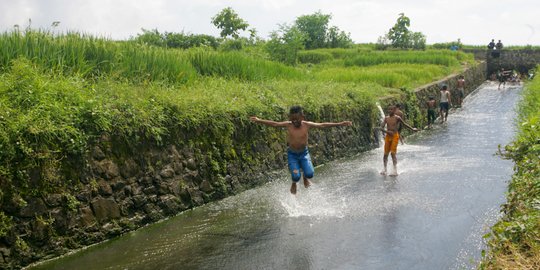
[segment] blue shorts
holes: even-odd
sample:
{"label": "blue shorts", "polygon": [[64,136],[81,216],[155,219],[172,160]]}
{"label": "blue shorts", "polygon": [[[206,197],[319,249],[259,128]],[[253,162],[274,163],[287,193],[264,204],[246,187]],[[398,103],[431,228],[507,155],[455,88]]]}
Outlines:
{"label": "blue shorts", "polygon": [[296,151],[289,149],[287,151],[288,159],[288,163],[289,169],[291,173],[292,179],[294,182],[298,182],[301,178],[300,168],[304,175],[304,177],[309,179],[314,176],[314,170],[313,166],[307,146],[305,149],[300,151]]}

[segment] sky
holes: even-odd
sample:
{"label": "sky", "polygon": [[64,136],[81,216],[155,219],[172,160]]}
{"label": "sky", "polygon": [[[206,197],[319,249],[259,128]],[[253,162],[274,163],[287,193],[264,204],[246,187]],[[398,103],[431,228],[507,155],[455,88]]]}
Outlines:
{"label": "sky", "polygon": [[[394,25],[400,13],[404,13],[411,21],[410,31],[423,32],[429,44],[455,41],[459,38],[463,44],[478,45],[486,45],[491,39],[500,40],[506,45],[540,45],[540,3],[536,0],[497,1],[477,0],[286,0],[97,0],[0,0],[0,32],[11,31],[17,24],[21,29],[27,27],[48,29],[57,32],[75,31],[115,39],[128,39],[142,33],[141,29],[156,29],[161,32],[181,32],[219,36],[219,31],[211,22],[211,18],[225,8],[230,7],[253,28],[257,30],[259,36],[267,40],[270,32],[278,29],[280,24],[292,24],[298,16],[313,14],[318,11],[332,15],[329,26],[336,26],[343,31],[348,32],[355,43],[374,43]],[[60,25],[52,30],[51,23],[59,20]]]}

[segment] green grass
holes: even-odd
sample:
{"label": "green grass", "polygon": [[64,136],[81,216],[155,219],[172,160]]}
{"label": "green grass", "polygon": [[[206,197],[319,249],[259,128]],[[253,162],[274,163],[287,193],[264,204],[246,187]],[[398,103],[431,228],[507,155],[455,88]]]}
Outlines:
{"label": "green grass", "polygon": [[366,67],[330,67],[318,70],[313,72],[315,78],[322,81],[347,82],[370,82],[391,88],[406,88],[411,89],[444,77],[456,70],[448,68],[444,66],[428,64],[381,64],[381,65]]}
{"label": "green grass", "polygon": [[239,52],[217,52],[205,50],[192,50],[188,55],[189,61],[199,74],[206,76],[210,76],[223,77],[229,79],[238,79],[252,81],[266,80],[275,78],[292,79],[302,79],[303,73],[296,69],[285,65],[261,59],[251,57]]}
{"label": "green grass", "polygon": [[540,142],[540,77],[536,77],[533,82],[527,85],[523,93],[524,97],[519,108],[519,128],[517,138],[510,144],[506,146],[502,155],[507,158],[512,159],[515,163],[515,173],[512,178],[507,195],[507,202],[501,207],[504,214],[501,220],[493,226],[490,233],[486,235],[488,239],[488,252],[484,254],[480,269],[537,269],[540,265]]}
{"label": "green grass", "polygon": [[382,64],[393,63],[424,64],[432,64],[450,67],[451,66],[459,66],[463,62],[473,62],[473,57],[462,52],[456,52],[445,50],[429,50],[427,51],[374,51],[367,53],[358,55],[352,58],[347,59],[343,62],[345,66],[370,66]]}
{"label": "green grass", "polygon": [[24,32],[16,31],[0,33],[0,70],[6,70],[10,65],[11,61],[23,57],[55,73],[82,77],[88,79],[98,79],[104,77],[135,83],[163,82],[167,84],[186,84],[198,79],[202,76],[211,76],[224,77],[229,79],[258,80],[278,78],[289,79],[297,79],[303,75],[300,71],[282,64],[260,59],[252,58],[240,53],[230,52],[217,53],[209,51],[195,50],[189,51],[159,48],[141,45],[134,42],[118,42],[77,33],[71,33],[55,36],[46,32],[29,30]]}

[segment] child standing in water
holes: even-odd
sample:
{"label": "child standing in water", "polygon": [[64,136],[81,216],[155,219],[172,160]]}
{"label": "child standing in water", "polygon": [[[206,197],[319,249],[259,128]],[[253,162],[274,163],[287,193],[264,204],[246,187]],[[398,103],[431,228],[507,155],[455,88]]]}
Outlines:
{"label": "child standing in water", "polygon": [[[390,176],[397,176],[397,147],[399,140],[399,135],[398,128],[399,124],[402,124],[413,131],[418,131],[418,129],[412,127],[408,124],[402,120],[402,118],[396,115],[395,112],[396,109],[395,106],[389,106],[388,111],[389,115],[385,117],[385,118],[381,125],[381,128],[385,134],[386,132],[385,140],[383,161],[384,163],[384,169],[381,173],[381,175],[387,175],[388,154],[391,153],[393,163],[393,167],[394,171]],[[384,129],[386,125],[386,130]]]}
{"label": "child standing in water", "polygon": [[303,110],[301,106],[294,106],[290,108],[289,117],[289,121],[277,122],[270,120],[264,120],[254,116],[249,118],[252,122],[274,127],[283,127],[287,128],[287,139],[288,147],[287,152],[289,169],[292,176],[292,184],[290,190],[291,194],[296,194],[297,188],[297,182],[299,182],[301,176],[300,169],[303,173],[303,182],[306,189],[311,185],[310,179],[314,176],[314,170],[308,149],[308,132],[310,128],[322,128],[340,126],[352,126],[352,121],[345,121],[337,123],[331,122],[320,123],[305,121]]}
{"label": "child standing in water", "polygon": [[436,102],[434,98],[435,97],[430,96],[428,101],[426,102],[427,112],[427,119],[428,124],[427,128],[430,129],[435,121],[436,117]]}
{"label": "child standing in water", "polygon": [[462,106],[462,102],[465,96],[465,80],[463,75],[460,75],[458,78],[457,85],[458,97],[457,104],[460,108]]}
{"label": "child standing in water", "polygon": [[448,89],[447,85],[443,85],[441,90],[440,93],[441,94],[439,106],[440,106],[440,110],[441,122],[445,122],[447,120],[448,114],[449,109],[451,105],[451,95]]}

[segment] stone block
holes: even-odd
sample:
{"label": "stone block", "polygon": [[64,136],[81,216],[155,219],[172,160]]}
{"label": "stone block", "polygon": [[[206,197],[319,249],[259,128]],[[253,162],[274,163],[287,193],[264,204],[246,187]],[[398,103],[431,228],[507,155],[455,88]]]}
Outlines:
{"label": "stone block", "polygon": [[112,219],[118,218],[121,216],[120,213],[120,209],[118,205],[113,199],[98,198],[91,202],[91,206],[94,214],[96,218],[99,222],[103,222]]}

